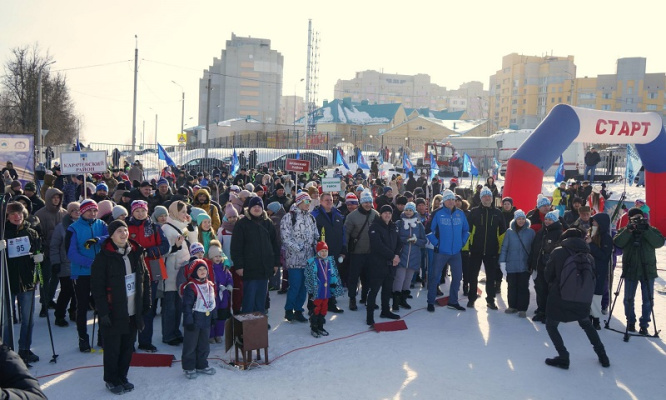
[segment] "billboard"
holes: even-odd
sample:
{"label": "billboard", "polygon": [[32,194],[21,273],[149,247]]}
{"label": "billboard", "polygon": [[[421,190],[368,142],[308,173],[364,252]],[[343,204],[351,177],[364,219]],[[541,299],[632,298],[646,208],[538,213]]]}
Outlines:
{"label": "billboard", "polygon": [[31,134],[16,134],[0,133],[0,169],[5,167],[7,162],[12,162],[13,166],[17,173],[20,181],[24,184],[26,182],[35,180],[34,136]]}

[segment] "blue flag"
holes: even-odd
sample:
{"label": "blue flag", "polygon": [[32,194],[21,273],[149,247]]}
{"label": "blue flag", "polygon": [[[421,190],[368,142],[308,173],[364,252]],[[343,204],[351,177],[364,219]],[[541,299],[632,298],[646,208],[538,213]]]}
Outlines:
{"label": "blue flag", "polygon": [[430,162],[431,160],[430,170],[431,180],[436,176],[438,175],[440,170],[436,161],[436,157],[432,154],[430,154]]}
{"label": "blue flag", "polygon": [[300,160],[300,151],[301,150],[297,149],[296,160]]}
{"label": "blue flag", "polygon": [[365,159],[360,149],[357,149],[357,166],[358,168],[367,169],[371,169],[365,160]]}
{"label": "blue flag", "polygon": [[78,138],[77,137],[75,151],[79,151],[80,153],[81,149],[81,146]]}
{"label": "blue flag", "polygon": [[405,173],[410,172],[408,171],[414,172],[414,168],[412,163],[409,159],[406,152],[404,152],[403,155],[403,169]]}
{"label": "blue flag", "polygon": [[467,172],[472,176],[478,176],[478,170],[470,156],[466,153],[464,153],[463,158],[463,172]]}
{"label": "blue flag", "polygon": [[383,151],[379,151],[377,159],[380,165],[382,165],[384,162],[383,155]]}
{"label": "blue flag", "polygon": [[565,180],[565,174],[563,157],[564,156],[560,155],[559,165],[556,171],[555,176],[555,185],[559,187],[559,183]]}
{"label": "blue flag", "polygon": [[501,167],[501,165],[497,159],[497,158],[494,157],[493,159],[494,169],[498,170],[499,171]]}
{"label": "blue flag", "polygon": [[336,154],[336,158],[335,163],[338,165],[342,165],[348,170],[349,170],[349,166],[348,165],[345,161],[341,153],[339,148],[338,147]]}
{"label": "blue flag", "polygon": [[163,146],[158,143],[157,145],[158,147],[158,159],[166,161],[167,165],[176,167],[176,164],[170,157],[163,147]]}
{"label": "blue flag", "polygon": [[238,173],[240,167],[236,151],[235,147],[234,149],[232,160],[232,162],[231,175],[234,176]]}

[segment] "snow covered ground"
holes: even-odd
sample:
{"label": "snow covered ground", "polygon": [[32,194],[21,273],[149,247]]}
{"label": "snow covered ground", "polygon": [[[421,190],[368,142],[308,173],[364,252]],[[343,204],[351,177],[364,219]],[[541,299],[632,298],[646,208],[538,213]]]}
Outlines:
{"label": "snow covered ground", "polygon": [[[571,355],[571,369],[566,371],[546,366],[543,360],[556,354],[545,330],[545,325],[503,313],[506,306],[506,287],[498,300],[499,311],[488,310],[481,300],[474,311],[459,312],[439,307],[432,314],[425,311],[426,292],[416,285],[410,311],[400,310],[409,329],[403,331],[378,333],[367,329],[363,305],[356,313],[348,310],[345,296],[339,302],[345,314],[327,316],[329,337],[316,339],[310,336],[308,324],[288,323],[283,321],[285,296],[271,291],[269,347],[270,364],[247,371],[223,368],[219,359],[229,361],[233,352],[225,353],[222,344],[211,345],[211,364],[217,367],[217,374],[187,381],[178,362],[170,368],[130,368],[129,378],[137,387],[124,397],[130,399],[232,398],[237,399],[264,398],[285,399],[404,399],[408,398],[501,399],[656,399],[666,390],[663,368],[666,363],[666,331],[657,338],[632,337],[628,343],[623,342],[621,334],[604,329],[600,333],[611,361],[611,368],[602,368],[582,330],[574,323],[562,324],[560,330]],[[42,359],[31,369],[50,399],[78,399],[111,398],[102,381],[101,353],[83,354],[78,351],[75,327],[53,328],[58,364],[48,364],[51,353],[45,319],[36,317],[33,349]],[[655,310],[657,327],[666,326],[666,296],[655,292]],[[624,329],[624,309],[621,293],[610,323],[611,327]],[[158,315],[154,343],[162,353],[173,353],[179,360],[181,348],[161,344]],[[658,250],[659,267],[665,269],[666,249]],[[655,287],[664,288],[666,272],[661,269]],[[630,198],[644,197],[644,189],[634,189]],[[529,316],[535,308],[535,301],[532,295]],[[615,283],[620,278],[620,268],[616,268]],[[441,287],[447,294],[448,284]]]}

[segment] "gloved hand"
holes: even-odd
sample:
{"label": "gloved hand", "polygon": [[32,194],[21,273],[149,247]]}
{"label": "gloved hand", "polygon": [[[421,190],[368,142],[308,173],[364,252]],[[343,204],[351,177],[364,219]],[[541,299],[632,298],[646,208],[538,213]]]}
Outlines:
{"label": "gloved hand", "polygon": [[506,262],[500,262],[499,265],[500,263],[500,268],[503,273],[504,274],[506,275],[507,274],[506,269]]}
{"label": "gloved hand", "polygon": [[195,327],[194,323],[189,323],[191,324],[184,324],[184,328],[188,331],[194,331]]}
{"label": "gloved hand", "polygon": [[57,263],[56,264],[52,264],[52,274],[56,275],[59,274],[59,273],[61,269],[61,264]]}
{"label": "gloved hand", "polygon": [[337,260],[339,262],[337,263],[342,263],[344,260],[344,256],[340,255]]}
{"label": "gloved hand", "polygon": [[88,239],[84,244],[84,248],[89,249],[100,241],[99,240],[98,238],[90,238],[92,239]]}
{"label": "gloved hand", "polygon": [[6,241],[4,240],[0,240],[0,251],[4,250],[5,248],[6,250]]}
{"label": "gloved hand", "polygon": [[39,254],[33,254],[32,256],[34,263],[39,263],[43,262],[44,258],[44,255],[41,253],[37,253]]}
{"label": "gloved hand", "polygon": [[107,327],[111,327],[112,325],[112,323],[109,315],[106,315],[99,318],[99,325],[102,326]]}
{"label": "gloved hand", "polygon": [[187,225],[187,230],[191,232],[193,232],[195,228],[193,225],[193,223],[192,225],[191,223]]}
{"label": "gloved hand", "polygon": [[226,286],[226,290],[230,292],[232,292],[234,288],[232,284],[229,284]]}

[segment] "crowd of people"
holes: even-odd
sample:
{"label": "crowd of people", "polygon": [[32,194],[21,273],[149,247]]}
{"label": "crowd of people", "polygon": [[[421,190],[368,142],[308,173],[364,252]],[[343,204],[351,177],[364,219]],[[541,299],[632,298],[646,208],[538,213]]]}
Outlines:
{"label": "crowd of people", "polygon": [[[308,324],[313,337],[329,335],[324,326],[327,313],[344,313],[338,299],[348,296],[348,310],[354,312],[365,304],[365,323],[374,326],[376,309],[382,319],[400,319],[399,309],[411,309],[412,288],[427,289],[426,310],[432,313],[442,293],[439,285],[450,279],[447,308],[459,313],[478,307],[480,267],[485,269],[485,306],[497,311],[496,295],[506,289],[508,305],[504,312],[526,319],[530,300],[530,279],[533,275],[537,306],[531,320],[544,323],[559,355],[546,360],[547,364],[568,369],[570,357],[556,328],[560,322],[577,321],[586,332],[603,367],[611,365],[597,333],[600,317],[608,311],[609,297],[608,271],[619,249],[623,251],[627,329],[635,332],[634,296],[639,284],[644,292],[638,332],[647,334],[652,306],[651,292],[656,274],[655,249],[665,244],[662,234],[649,224],[649,208],[641,199],[613,225],[604,207],[605,187],[572,181],[559,183],[551,198],[540,194],[532,210],[518,210],[490,177],[473,192],[458,187],[457,177],[446,183],[441,178],[415,177],[413,173],[382,178],[362,170],[344,173],[337,169],[332,175],[340,179],[340,191],[324,192],[321,186],[322,171],[300,173],[242,168],[234,177],[224,170],[192,171],[167,166],[156,179],[146,181],[140,162],[122,169],[112,168],[102,174],[63,176],[57,165],[48,173],[40,194],[34,182],[20,183],[8,168],[9,181],[4,189],[10,198],[1,246],[7,249],[11,290],[18,307],[14,323],[20,323],[18,353],[27,365],[40,360],[31,350],[35,291],[40,290],[40,318],[54,308],[55,325],[64,328],[75,322],[80,352],[92,351],[88,322],[91,311],[99,322],[96,345],[104,347],[104,380],[109,391],[120,394],[134,389],[127,377],[132,351],[157,352],[156,339],[168,346],[182,346],[182,366],[188,379],[216,373],[206,360],[212,344],[222,342],[225,320],[238,313],[268,313],[271,296],[285,295],[284,320]],[[592,254],[595,284],[589,301],[569,301],[559,284],[570,263],[570,254]],[[161,315],[161,335],[153,326],[158,309]],[[38,285],[35,275],[43,275],[43,283]]]}

